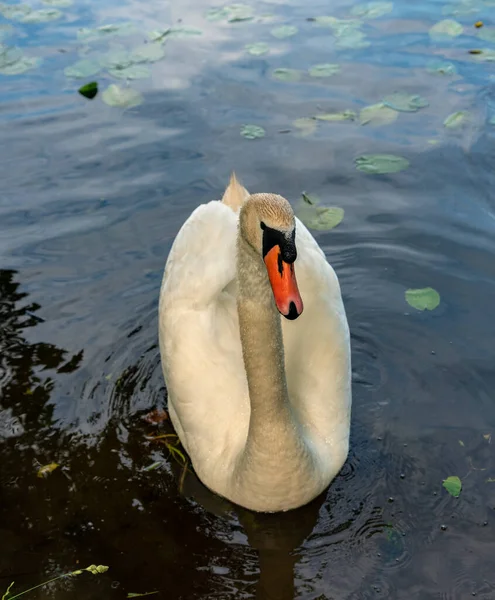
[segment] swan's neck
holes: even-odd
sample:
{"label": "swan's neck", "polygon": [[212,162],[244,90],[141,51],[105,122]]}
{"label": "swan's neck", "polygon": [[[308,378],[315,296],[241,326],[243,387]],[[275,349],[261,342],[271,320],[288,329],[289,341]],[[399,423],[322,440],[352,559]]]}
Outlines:
{"label": "swan's neck", "polygon": [[238,308],[241,342],[250,398],[251,410],[249,437],[252,442],[252,436],[258,437],[272,432],[290,419],[291,414],[288,396],[284,362],[284,352],[280,316],[275,305],[265,266],[259,254],[255,252],[248,242],[240,234],[238,242],[237,268],[238,272]]}

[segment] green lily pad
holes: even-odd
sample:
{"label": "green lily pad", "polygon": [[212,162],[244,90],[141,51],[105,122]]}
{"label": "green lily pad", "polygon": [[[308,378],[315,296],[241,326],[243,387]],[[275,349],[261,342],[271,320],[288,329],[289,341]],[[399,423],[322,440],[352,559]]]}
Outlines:
{"label": "green lily pad", "polygon": [[367,155],[362,155],[355,160],[355,164],[357,169],[367,174],[383,174],[399,172],[409,167],[410,162],[406,159],[397,155],[381,154],[369,154]]}
{"label": "green lily pad", "polygon": [[369,2],[362,4],[354,6],[351,12],[354,15],[363,18],[371,19],[375,19],[383,16],[389,13],[393,10],[393,3],[384,1],[378,1],[374,2]]}
{"label": "green lily pad", "polygon": [[361,31],[352,27],[347,29],[335,34],[336,36],[336,47],[339,49],[362,49],[370,46],[370,42],[366,38],[365,34]]}
{"label": "green lily pad", "polygon": [[293,121],[293,125],[298,131],[299,135],[305,137],[311,135],[315,132],[317,127],[317,123],[315,119],[305,117],[299,118]]}
{"label": "green lily pad", "polygon": [[42,61],[39,58],[22,56],[20,59],[13,63],[6,65],[0,67],[0,74],[5,75],[17,75],[22,74],[40,65]]}
{"label": "green lily pad", "polygon": [[463,26],[455,20],[450,19],[446,19],[437,23],[429,29],[429,33],[432,38],[438,38],[440,39],[446,37],[457,37],[463,33]]}
{"label": "green lily pad", "polygon": [[351,110],[345,110],[341,112],[331,113],[321,113],[314,116],[314,119],[321,121],[331,122],[354,121],[357,117],[356,113]]}
{"label": "green lily pad", "polygon": [[26,15],[33,11],[29,5],[23,4],[7,5],[2,3],[0,6],[0,14],[7,19],[14,20],[18,21],[23,19]]}
{"label": "green lily pad", "polygon": [[165,56],[165,52],[162,46],[158,44],[144,44],[132,50],[130,54],[130,58],[133,63],[151,63],[156,62],[160,60]]}
{"label": "green lily pad", "polygon": [[99,58],[99,63],[103,69],[123,69],[129,67],[133,65],[133,58],[130,52],[126,50],[120,49],[114,49],[106,53]]}
{"label": "green lily pad", "polygon": [[79,88],[78,93],[88,99],[92,99],[97,96],[98,90],[98,83],[94,81],[93,81]]}
{"label": "green lily pad", "polygon": [[319,197],[313,194],[309,194],[305,192],[302,192],[302,198],[303,202],[311,206],[315,206],[319,204],[321,202],[320,201]]}
{"label": "green lily pad", "polygon": [[416,112],[422,108],[429,106],[428,100],[418,95],[411,95],[401,92],[395,92],[387,96],[383,99],[383,103],[388,107],[399,112]]}
{"label": "green lily pad", "polygon": [[268,53],[269,51],[269,45],[263,42],[256,42],[258,43],[247,44],[245,47],[246,51],[250,54],[254,56],[260,56]]}
{"label": "green lily pad", "polygon": [[360,111],[360,121],[361,125],[365,125],[380,126],[390,124],[397,120],[399,113],[381,102],[376,104],[365,107]]}
{"label": "green lily pad", "polygon": [[436,290],[430,287],[419,289],[410,289],[405,292],[405,299],[410,306],[420,311],[427,310],[433,310],[439,306],[440,302],[440,295]]}
{"label": "green lily pad", "polygon": [[304,216],[300,217],[304,224],[311,229],[321,231],[327,231],[332,229],[338,225],[344,219],[344,209],[337,207],[332,207],[316,206],[311,216]]}
{"label": "green lily pad", "polygon": [[141,64],[133,65],[123,68],[114,68],[108,69],[108,73],[112,76],[119,79],[127,79],[131,80],[140,79],[145,79],[151,76],[151,71],[149,67]]}
{"label": "green lily pad", "polygon": [[228,7],[228,16],[227,18],[228,22],[232,23],[245,21],[249,21],[253,19],[253,10],[251,6],[243,4],[233,4]]}
{"label": "green lily pad", "polygon": [[452,76],[457,74],[457,70],[454,64],[449,62],[443,61],[433,60],[428,62],[427,67],[427,71],[431,74],[435,74],[445,76]]}
{"label": "green lily pad", "polygon": [[272,73],[272,77],[280,81],[289,82],[298,82],[301,78],[301,72],[297,70],[293,69],[285,68],[277,68]]}
{"label": "green lily pad", "polygon": [[88,59],[82,59],[74,64],[65,68],[64,73],[67,77],[72,78],[86,78],[92,76],[96,74],[101,70],[101,66],[97,61]]}
{"label": "green lily pad", "polygon": [[206,19],[209,21],[215,21],[228,20],[230,13],[230,11],[228,7],[211,7],[206,14]]}
{"label": "green lily pad", "polygon": [[143,102],[143,95],[138,91],[128,87],[123,88],[115,84],[111,84],[102,94],[103,101],[108,105],[114,107],[129,108],[137,106]]}
{"label": "green lily pad", "polygon": [[313,19],[313,23],[314,23],[320,26],[329,27],[333,27],[337,21],[340,21],[338,19],[332,16],[318,16]]}
{"label": "green lily pad", "polygon": [[94,29],[84,28],[79,29],[77,33],[77,38],[82,41],[91,41],[104,39],[115,36],[126,36],[132,34],[135,30],[134,25],[129,22],[124,23],[104,25]]}
{"label": "green lily pad", "polygon": [[54,8],[47,8],[31,12],[25,15],[21,20],[24,23],[42,23],[51,21],[56,20],[62,17],[63,13],[59,10]]}
{"label": "green lily pad", "polygon": [[318,64],[311,67],[308,71],[310,76],[314,77],[323,78],[330,77],[340,72],[341,68],[339,64],[324,63],[326,64]]}
{"label": "green lily pad", "polygon": [[286,25],[282,25],[274,28],[270,31],[271,35],[279,39],[287,38],[293,36],[298,33],[298,28],[295,26]]}
{"label": "green lily pad", "polygon": [[469,118],[469,113],[466,111],[456,111],[448,116],[443,123],[444,126],[450,129],[454,129],[462,127],[466,122]]}
{"label": "green lily pad", "polygon": [[244,138],[251,140],[264,137],[266,132],[263,127],[255,125],[249,124],[250,125],[245,125],[241,128],[240,133]]}
{"label": "green lily pad", "polygon": [[475,55],[473,55],[473,57],[476,61],[483,62],[495,62],[495,50],[486,48],[485,49],[481,49],[480,52]]}
{"label": "green lily pad", "polygon": [[495,27],[482,27],[477,33],[478,38],[480,38],[480,39],[488,42],[495,43]]}
{"label": "green lily pad", "polygon": [[442,486],[455,498],[459,497],[460,493],[462,489],[462,482],[458,476],[450,476],[443,480]]}
{"label": "green lily pad", "polygon": [[62,8],[68,7],[72,5],[73,4],[73,0],[42,0],[43,3],[52,6],[56,6]]}
{"label": "green lily pad", "polygon": [[167,30],[166,37],[173,38],[180,38],[194,36],[199,36],[203,34],[203,32],[201,29],[193,27],[172,27]]}

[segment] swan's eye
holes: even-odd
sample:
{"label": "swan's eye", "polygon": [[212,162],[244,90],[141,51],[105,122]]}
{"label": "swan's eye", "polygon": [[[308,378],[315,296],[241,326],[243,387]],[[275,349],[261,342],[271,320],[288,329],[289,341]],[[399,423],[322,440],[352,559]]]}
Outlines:
{"label": "swan's eye", "polygon": [[264,230],[266,229],[266,227],[265,223],[261,221],[260,224],[261,229]]}

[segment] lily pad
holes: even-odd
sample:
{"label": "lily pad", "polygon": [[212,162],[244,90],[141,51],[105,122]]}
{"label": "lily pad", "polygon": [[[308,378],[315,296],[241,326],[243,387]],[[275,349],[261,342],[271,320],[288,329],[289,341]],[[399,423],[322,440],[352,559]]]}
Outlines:
{"label": "lily pad", "polygon": [[383,174],[399,172],[409,167],[410,162],[406,159],[397,155],[381,154],[369,154],[367,155],[362,155],[355,160],[355,164],[357,169],[367,174]]}
{"label": "lily pad", "polygon": [[345,110],[341,112],[331,113],[321,113],[314,116],[314,119],[321,121],[331,122],[354,121],[357,116],[355,112],[351,110]]}
{"label": "lily pad", "polygon": [[88,99],[94,99],[96,96],[98,92],[98,83],[94,81],[93,81],[79,88],[78,92],[83,96]]}
{"label": "lily pad", "polygon": [[450,476],[443,480],[442,486],[455,498],[459,497],[460,493],[462,489],[462,482],[458,476]]}
{"label": "lily pad", "polygon": [[495,27],[484,27],[477,32],[477,37],[483,40],[488,42],[495,43]]}
{"label": "lily pad", "polygon": [[277,68],[272,73],[272,77],[280,81],[289,82],[298,82],[301,78],[301,72],[297,70],[293,69],[285,68]]}
{"label": "lily pad", "polygon": [[203,34],[203,32],[201,29],[193,27],[172,27],[167,30],[165,37],[174,38],[180,38],[194,36],[199,36]]}
{"label": "lily pad", "polygon": [[104,39],[115,36],[127,36],[134,32],[135,29],[133,24],[129,22],[124,23],[114,24],[107,24],[94,29],[84,28],[79,29],[77,33],[77,38],[82,41],[91,41]]}
{"label": "lily pad", "polygon": [[482,49],[478,52],[476,54],[473,58],[478,61],[483,62],[495,62],[495,50],[486,48]]}
{"label": "lily pad", "polygon": [[33,10],[29,5],[23,4],[7,5],[2,3],[0,6],[0,12],[6,19],[15,20],[21,20],[28,14]]}
{"label": "lily pad", "polygon": [[395,92],[387,96],[383,99],[383,103],[388,107],[399,112],[416,112],[422,108],[429,106],[428,100],[418,95],[411,95],[401,92]]}
{"label": "lily pad", "polygon": [[455,20],[450,19],[446,19],[437,23],[429,29],[429,33],[432,38],[457,37],[463,33],[463,26]]}
{"label": "lily pad", "polygon": [[269,45],[263,42],[256,42],[258,43],[247,44],[245,47],[246,51],[250,54],[254,56],[260,56],[268,53],[269,51]]}
{"label": "lily pad", "polygon": [[42,478],[46,477],[56,469],[60,466],[56,463],[50,463],[39,468],[37,472],[37,477]]}
{"label": "lily pad", "polygon": [[365,34],[358,29],[350,28],[335,34],[336,36],[336,47],[339,49],[362,49],[370,46],[370,42],[366,38]]}
{"label": "lily pad", "polygon": [[230,14],[230,11],[228,7],[212,7],[207,11],[206,16],[207,21],[216,21],[227,20]]}
{"label": "lily pad", "polygon": [[338,20],[338,19],[332,16],[318,16],[313,19],[313,23],[314,23],[320,26],[329,27],[333,27]]}
{"label": "lily pad", "polygon": [[282,25],[274,28],[270,31],[271,35],[279,39],[287,38],[293,36],[298,33],[298,28],[295,26],[286,25]]}
{"label": "lily pad", "polygon": [[315,65],[308,70],[310,76],[314,77],[323,78],[330,77],[340,72],[341,68],[339,64],[324,63],[326,64],[319,64]]}
{"label": "lily pad", "polygon": [[449,62],[443,61],[434,60],[427,63],[427,71],[431,74],[435,74],[445,76],[452,76],[457,74],[457,70],[454,64]]}
{"label": "lily pad", "polygon": [[298,131],[299,135],[305,137],[310,135],[315,132],[317,127],[317,123],[315,119],[310,118],[306,117],[302,117],[297,119],[293,121],[293,125]]}
{"label": "lily pad", "polygon": [[72,5],[73,4],[73,0],[42,0],[43,3],[52,6],[56,6],[62,8],[68,7]]}
{"label": "lily pad", "polygon": [[9,24],[0,24],[0,40],[4,39],[8,37],[12,34],[14,30],[12,26]]}
{"label": "lily pad", "polygon": [[410,306],[420,311],[427,310],[433,310],[439,306],[440,302],[440,295],[436,290],[430,287],[419,289],[410,289],[405,292],[405,299]]}
{"label": "lily pad", "polygon": [[361,125],[369,125],[378,126],[390,124],[397,120],[398,116],[398,112],[387,106],[382,102],[365,107],[360,112],[360,121]]}
{"label": "lily pad", "polygon": [[101,70],[101,66],[97,61],[88,59],[82,59],[74,64],[65,68],[64,73],[67,77],[74,78],[86,78],[92,76],[96,74]]}
{"label": "lily pad", "polygon": [[116,107],[127,108],[138,106],[143,102],[143,98],[140,92],[128,87],[123,88],[115,84],[111,84],[102,94],[103,101],[110,106]]}
{"label": "lily pad", "polygon": [[162,46],[157,44],[144,44],[132,50],[130,54],[130,60],[134,63],[151,63],[156,62],[160,60],[165,56],[165,52]]}
{"label": "lily pad", "polygon": [[131,53],[126,50],[120,49],[114,49],[106,53],[99,58],[99,63],[102,68],[109,69],[123,69],[132,65],[133,63],[133,59]]}
{"label": "lily pad", "polygon": [[240,131],[241,136],[247,139],[252,140],[264,137],[266,132],[263,127],[255,125],[249,124],[243,126]]}
{"label": "lily pad", "polygon": [[227,7],[228,11],[228,16],[227,18],[228,22],[233,23],[237,22],[248,21],[253,19],[253,10],[251,6],[243,4],[233,4]]}
{"label": "lily pad", "polygon": [[393,3],[384,1],[377,1],[375,2],[369,2],[362,4],[354,6],[351,12],[354,15],[363,18],[371,19],[375,19],[383,16],[393,11]]}
{"label": "lily pad", "polygon": [[18,75],[34,68],[41,64],[41,59],[33,57],[26,57],[19,48],[0,45],[0,74],[5,75]]}
{"label": "lily pad", "polygon": [[338,225],[344,218],[344,209],[337,207],[330,207],[316,206],[313,212],[312,216],[304,216],[300,218],[306,226],[311,229],[321,231],[327,231],[332,229]]}
{"label": "lily pad", "polygon": [[145,65],[139,64],[121,68],[116,67],[114,68],[108,69],[108,73],[112,76],[119,79],[127,79],[131,80],[140,79],[145,79],[151,76],[151,71],[149,67]]}
{"label": "lily pad", "polygon": [[469,113],[466,111],[456,111],[448,116],[444,121],[443,125],[448,128],[453,129],[459,128],[463,126],[469,118]]}
{"label": "lily pad", "polygon": [[51,21],[56,20],[62,17],[63,13],[59,10],[54,8],[47,8],[31,12],[25,15],[21,20],[24,23],[42,23]]}

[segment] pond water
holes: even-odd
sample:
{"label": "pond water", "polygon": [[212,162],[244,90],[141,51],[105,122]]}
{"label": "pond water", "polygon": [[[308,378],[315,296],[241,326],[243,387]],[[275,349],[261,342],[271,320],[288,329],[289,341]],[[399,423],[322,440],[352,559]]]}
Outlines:
{"label": "pond water", "polygon": [[[0,4],[0,114],[2,133],[0,152],[0,595],[13,580],[12,594],[92,563],[110,566],[107,573],[66,578],[29,594],[26,598],[119,599],[131,593],[157,592],[156,598],[363,599],[495,598],[494,368],[495,226],[495,3],[491,0],[400,0],[361,6],[347,1],[266,0],[219,11],[203,0],[174,2],[33,0],[28,8]],[[220,197],[233,169],[249,190],[281,193],[299,209],[303,190],[326,206],[342,207],[345,217],[336,227],[313,232],[339,276],[352,335],[353,407],[350,455],[342,471],[326,492],[307,507],[281,515],[256,515],[227,504],[207,491],[152,435],[170,431],[169,423],[149,423],[148,412],[167,407],[157,344],[157,302],[164,262],[179,227],[197,204]],[[406,290],[432,287],[441,297],[424,311],[407,304]],[[360,156],[395,155],[396,173],[369,173],[377,164]],[[456,499],[441,484],[449,475],[461,478],[462,490]],[[77,93],[79,86],[97,80],[99,93],[92,101]],[[245,125],[255,125],[263,136],[250,140],[239,133]],[[45,477],[37,477],[40,466],[60,465]]]}

